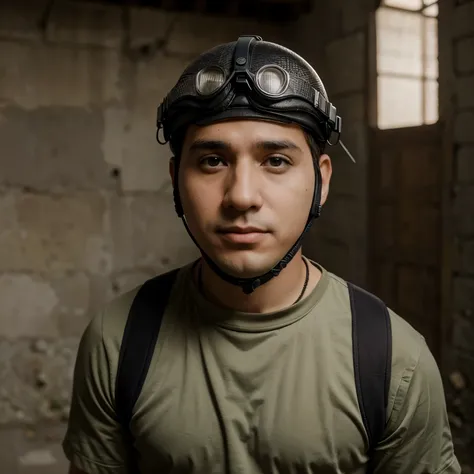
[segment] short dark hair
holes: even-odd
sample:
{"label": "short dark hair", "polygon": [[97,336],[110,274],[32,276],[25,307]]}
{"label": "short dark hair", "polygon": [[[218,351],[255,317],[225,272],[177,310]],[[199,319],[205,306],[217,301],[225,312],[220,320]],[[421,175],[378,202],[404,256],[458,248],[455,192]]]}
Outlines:
{"label": "short dark hair", "polygon": [[[305,131],[304,130],[304,134],[312,156],[313,160],[319,165],[319,160],[324,151],[324,143],[319,140],[316,140],[313,135]],[[182,132],[177,134],[170,138],[169,144],[171,151],[176,159],[179,160],[181,156],[185,133]]]}
{"label": "short dark hair", "polygon": [[313,160],[316,164],[319,164],[319,160],[321,156],[324,152],[325,147],[325,143],[319,140],[316,140],[313,135],[305,131],[304,130],[304,134],[312,156]]}

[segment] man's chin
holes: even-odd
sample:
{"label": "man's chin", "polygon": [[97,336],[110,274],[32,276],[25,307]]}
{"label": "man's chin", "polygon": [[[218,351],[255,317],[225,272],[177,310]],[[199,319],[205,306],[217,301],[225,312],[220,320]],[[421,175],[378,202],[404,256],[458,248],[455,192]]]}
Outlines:
{"label": "man's chin", "polygon": [[278,257],[264,255],[260,252],[248,251],[241,251],[237,252],[227,253],[219,255],[209,256],[213,261],[221,270],[230,275],[237,278],[254,278],[266,273],[274,267],[279,260]]}

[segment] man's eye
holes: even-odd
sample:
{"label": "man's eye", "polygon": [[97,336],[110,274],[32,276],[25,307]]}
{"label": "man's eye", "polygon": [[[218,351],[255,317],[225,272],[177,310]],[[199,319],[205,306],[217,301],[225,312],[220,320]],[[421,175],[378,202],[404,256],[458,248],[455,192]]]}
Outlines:
{"label": "man's eye", "polygon": [[290,164],[288,160],[282,157],[278,156],[272,156],[267,159],[267,162],[269,166],[273,167],[278,168],[286,166]]}
{"label": "man's eye", "polygon": [[223,160],[220,157],[216,156],[208,156],[200,161],[201,165],[213,168],[217,167],[221,164],[223,164]]}

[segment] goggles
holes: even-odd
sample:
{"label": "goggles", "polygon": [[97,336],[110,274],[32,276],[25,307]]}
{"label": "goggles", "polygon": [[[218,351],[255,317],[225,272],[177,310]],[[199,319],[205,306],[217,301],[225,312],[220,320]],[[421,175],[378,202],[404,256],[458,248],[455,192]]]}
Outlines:
{"label": "goggles", "polygon": [[[232,63],[223,65],[219,64],[206,65],[201,63],[199,70],[186,71],[159,107],[157,119],[157,138],[160,143],[166,143],[175,132],[185,125],[205,123],[207,119],[228,118],[239,116],[257,116],[276,119],[285,122],[296,122],[322,141],[335,146],[340,140],[342,121],[335,108],[326,97],[324,87],[321,82],[319,90],[306,81],[275,63],[261,65],[254,72],[250,70],[251,59],[251,44],[262,40],[259,36],[241,36],[235,45]],[[239,109],[251,109],[257,113],[239,114]],[[316,82],[320,81],[314,72]],[[164,138],[159,137],[161,130]],[[307,68],[312,69],[308,63]]]}

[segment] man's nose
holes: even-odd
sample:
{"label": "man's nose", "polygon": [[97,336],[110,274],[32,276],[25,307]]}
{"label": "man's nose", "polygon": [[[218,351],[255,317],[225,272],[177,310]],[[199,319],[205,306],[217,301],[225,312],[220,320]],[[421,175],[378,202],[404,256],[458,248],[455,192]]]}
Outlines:
{"label": "man's nose", "polygon": [[260,186],[257,165],[249,160],[248,162],[242,162],[232,167],[227,177],[225,185],[224,206],[227,208],[232,208],[242,212],[247,210],[260,208],[262,204],[262,199],[260,191]]}

